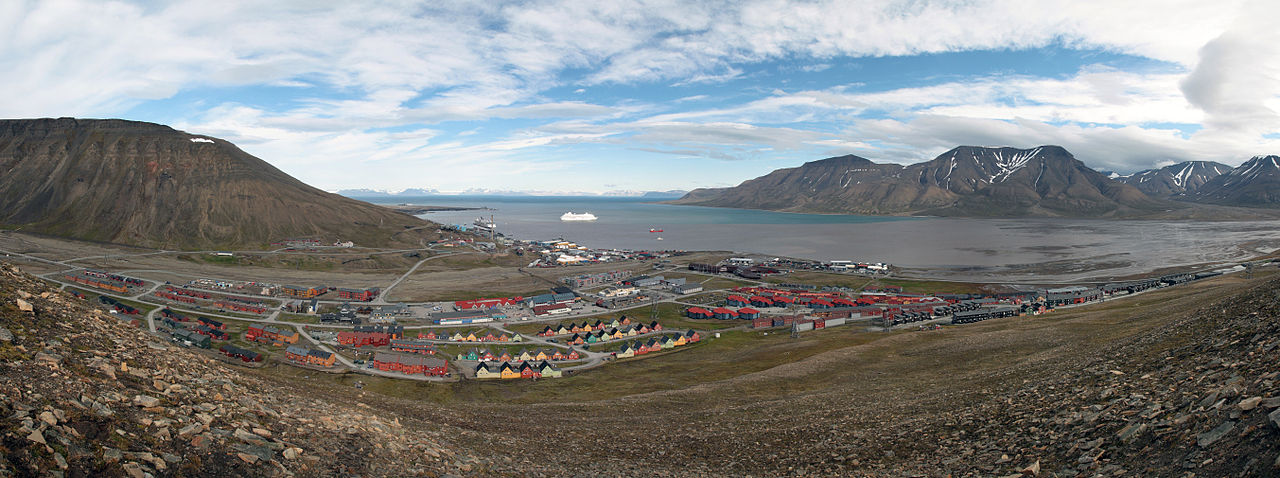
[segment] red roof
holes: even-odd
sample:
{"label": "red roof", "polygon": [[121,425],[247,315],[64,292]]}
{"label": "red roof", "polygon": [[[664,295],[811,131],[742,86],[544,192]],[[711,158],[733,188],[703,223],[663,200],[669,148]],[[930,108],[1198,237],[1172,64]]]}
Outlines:
{"label": "red roof", "polygon": [[706,314],[708,315],[712,313],[707,310],[700,307],[692,307],[687,309],[687,313],[698,314]]}
{"label": "red roof", "polygon": [[814,299],[808,303],[811,305],[816,304],[817,304],[829,306],[833,305],[832,303],[822,299]]}
{"label": "red roof", "polygon": [[740,314],[758,314],[761,313],[757,310],[750,308],[742,308],[737,311]]}
{"label": "red roof", "polygon": [[712,312],[715,314],[724,314],[737,315],[737,311],[723,307],[718,307],[720,308],[715,308]]}
{"label": "red roof", "polygon": [[741,296],[735,295],[731,295],[726,298],[726,300],[730,301],[747,302],[749,301],[745,298]]}
{"label": "red roof", "polygon": [[795,301],[792,298],[783,296],[774,296],[773,299],[774,302],[792,303]]}

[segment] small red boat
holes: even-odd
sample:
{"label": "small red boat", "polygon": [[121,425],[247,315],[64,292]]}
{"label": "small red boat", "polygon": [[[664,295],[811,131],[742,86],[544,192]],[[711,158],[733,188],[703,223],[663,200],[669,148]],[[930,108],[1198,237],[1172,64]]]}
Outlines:
{"label": "small red boat", "polygon": [[652,228],[648,231],[651,233],[657,233],[664,232],[663,229],[660,229]]}

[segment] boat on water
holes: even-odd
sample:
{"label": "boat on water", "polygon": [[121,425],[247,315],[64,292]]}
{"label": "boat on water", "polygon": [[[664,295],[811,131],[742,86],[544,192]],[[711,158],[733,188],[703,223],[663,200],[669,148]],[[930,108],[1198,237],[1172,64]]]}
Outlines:
{"label": "boat on water", "polygon": [[475,220],[473,224],[476,226],[485,228],[494,229],[496,226],[495,222],[491,218],[487,219],[483,217],[480,217]]}
{"label": "boat on water", "polygon": [[598,219],[596,216],[588,212],[580,213],[575,213],[571,211],[567,212],[560,217],[561,221],[594,221]]}
{"label": "boat on water", "polygon": [[663,229],[652,228],[648,230],[651,233],[659,233],[664,232]]}

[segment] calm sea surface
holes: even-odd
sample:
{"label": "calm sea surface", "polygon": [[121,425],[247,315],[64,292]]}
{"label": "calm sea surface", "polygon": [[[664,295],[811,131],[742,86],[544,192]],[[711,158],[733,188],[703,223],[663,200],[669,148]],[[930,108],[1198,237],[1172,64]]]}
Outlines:
{"label": "calm sea surface", "polygon": [[[471,224],[478,216],[493,216],[501,233],[518,239],[565,239],[596,248],[677,250],[723,250],[824,260],[852,260],[890,263],[921,274],[950,279],[1012,282],[1094,280],[1148,272],[1166,267],[1242,259],[1280,248],[1280,221],[1250,222],[1190,222],[1038,219],[901,218],[807,214],[656,204],[633,198],[458,196],[361,198],[376,203],[488,208],[492,210],[432,212],[419,217],[446,224]],[[594,213],[599,219],[593,222],[561,222],[558,217],[568,211]],[[662,233],[649,233],[650,228],[664,229]]]}

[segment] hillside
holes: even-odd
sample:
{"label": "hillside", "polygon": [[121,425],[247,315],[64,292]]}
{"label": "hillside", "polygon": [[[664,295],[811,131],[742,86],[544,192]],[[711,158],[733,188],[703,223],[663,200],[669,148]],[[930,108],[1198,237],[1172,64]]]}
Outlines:
{"label": "hillside", "polygon": [[1115,178],[1121,182],[1133,186],[1151,197],[1164,198],[1168,197],[1193,195],[1205,184],[1214,178],[1232,170],[1230,166],[1220,163],[1209,161],[1188,161],[1156,169],[1144,170],[1128,176]]}
{"label": "hillside", "polygon": [[0,264],[0,416],[0,476],[143,476],[260,476],[411,475],[457,469],[468,458],[456,455],[437,427],[402,425],[411,418],[384,417],[347,399],[336,400],[252,376],[213,353],[201,353],[166,343],[23,274],[8,264]]}
{"label": "hillside", "polygon": [[1256,207],[1280,207],[1280,156],[1272,155],[1268,156],[1257,156],[1237,167],[1207,182],[1188,198],[1194,201],[1215,204]]}
{"label": "hillside", "polygon": [[682,204],[808,212],[871,214],[911,214],[990,217],[1021,216],[1112,217],[1150,212],[1170,205],[1149,198],[1133,187],[1115,181],[1089,168],[1061,147],[1049,146],[1025,149],[962,146],[947,152],[930,161],[906,166],[876,163],[858,156],[843,156],[806,163],[798,168],[782,169],[732,188],[695,190],[673,203]]}
{"label": "hillside", "polygon": [[316,238],[325,241],[352,240],[361,245],[379,245],[393,242],[392,235],[410,228],[429,225],[426,221],[310,187],[224,140],[186,133],[161,125],[133,121],[60,118],[56,119],[0,120],[0,169],[7,173],[0,177],[0,227],[86,240],[152,247],[189,249],[256,248],[287,238]]}
{"label": "hillside", "polygon": [[[213,476],[452,475],[499,476],[1005,476],[1029,469],[1042,476],[1178,476],[1189,470],[1201,476],[1274,475],[1280,442],[1280,308],[1274,299],[1280,288],[1273,268],[1250,282],[1233,276],[1151,292],[1134,298],[1040,316],[996,320],[935,331],[868,334],[846,327],[801,335],[732,332],[671,357],[624,362],[567,379],[495,384],[422,384],[363,377],[372,393],[353,389],[351,376],[330,376],[278,365],[255,371],[223,363],[209,354],[173,347],[0,264],[0,324],[15,337],[0,342],[0,474],[140,476],[144,473]],[[670,385],[703,372],[703,366],[721,370],[691,385]],[[758,366],[757,348],[775,365]]]}

